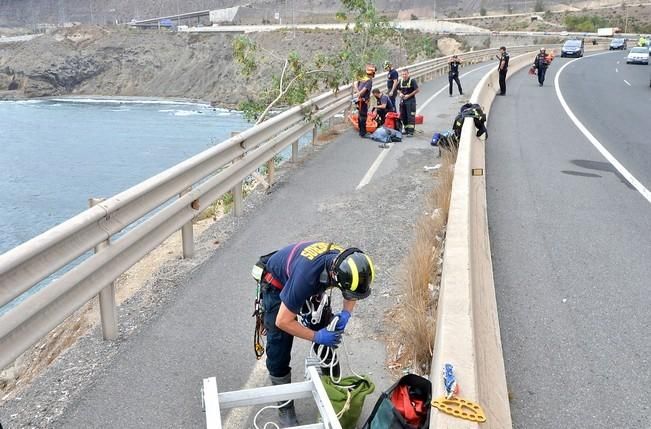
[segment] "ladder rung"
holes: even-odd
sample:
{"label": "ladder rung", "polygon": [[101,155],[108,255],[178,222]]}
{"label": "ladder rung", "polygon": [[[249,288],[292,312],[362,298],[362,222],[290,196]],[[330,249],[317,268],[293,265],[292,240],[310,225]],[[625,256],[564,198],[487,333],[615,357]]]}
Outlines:
{"label": "ladder rung", "polygon": [[235,408],[239,407],[286,401],[292,399],[311,398],[314,387],[313,381],[300,382],[273,386],[269,386],[221,393],[218,394],[218,401],[221,409]]}

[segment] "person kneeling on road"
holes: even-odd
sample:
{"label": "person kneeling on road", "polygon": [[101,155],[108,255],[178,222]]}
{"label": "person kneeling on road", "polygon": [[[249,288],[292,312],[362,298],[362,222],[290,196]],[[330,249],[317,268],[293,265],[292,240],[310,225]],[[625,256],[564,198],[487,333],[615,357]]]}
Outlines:
{"label": "person kneeling on road", "polygon": [[372,94],[376,100],[376,106],[372,109],[377,113],[379,120],[377,125],[383,125],[385,121],[386,115],[389,112],[395,112],[395,108],[389,96],[383,94],[377,87],[372,90]]}
{"label": "person kneeling on road", "polygon": [[[350,318],[357,300],[369,297],[374,276],[374,267],[370,257],[357,248],[344,248],[336,244],[323,242],[302,242],[282,248],[271,255],[266,264],[261,282],[264,311],[264,325],[267,331],[267,355],[266,364],[273,385],[291,383],[291,353],[294,337],[312,341],[314,351],[318,350],[320,345],[334,348],[340,343],[342,334]],[[280,423],[286,426],[298,426],[293,401],[279,409]],[[333,287],[340,289],[344,298],[342,311],[334,316],[329,303]],[[339,364],[328,366],[332,377],[339,376]],[[338,319],[334,331],[327,328],[336,315]]]}

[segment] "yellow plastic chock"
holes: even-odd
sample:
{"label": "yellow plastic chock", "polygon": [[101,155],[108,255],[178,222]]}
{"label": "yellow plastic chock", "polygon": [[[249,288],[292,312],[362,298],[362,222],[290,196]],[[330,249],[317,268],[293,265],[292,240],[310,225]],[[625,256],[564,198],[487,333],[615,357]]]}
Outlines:
{"label": "yellow plastic chock", "polygon": [[432,401],[432,406],[446,413],[459,418],[481,423],[486,421],[485,415],[480,405],[460,398],[453,397],[449,399],[443,396]]}

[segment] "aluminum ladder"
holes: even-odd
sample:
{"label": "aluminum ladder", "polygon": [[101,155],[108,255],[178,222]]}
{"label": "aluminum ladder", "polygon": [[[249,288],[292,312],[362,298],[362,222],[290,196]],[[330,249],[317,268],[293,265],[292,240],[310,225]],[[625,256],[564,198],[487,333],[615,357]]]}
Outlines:
{"label": "aluminum ladder", "polygon": [[306,360],[306,381],[282,385],[261,387],[228,392],[219,393],[216,377],[212,377],[203,379],[202,396],[202,402],[206,417],[206,429],[222,429],[221,410],[226,409],[258,405],[312,397],[315,401],[321,417],[321,422],[317,423],[292,427],[291,429],[342,429],[338,419],[322,383],[317,366]]}

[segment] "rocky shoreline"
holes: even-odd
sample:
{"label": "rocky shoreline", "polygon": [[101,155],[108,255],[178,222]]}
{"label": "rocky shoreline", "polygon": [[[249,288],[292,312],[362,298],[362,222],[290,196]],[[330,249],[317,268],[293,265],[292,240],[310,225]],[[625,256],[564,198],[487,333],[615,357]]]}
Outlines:
{"label": "rocky shoreline", "polygon": [[[15,100],[59,96],[93,95],[98,96],[158,97],[188,100],[202,100],[221,107],[233,108],[260,90],[275,68],[275,64],[265,64],[258,73],[246,79],[242,77],[232,57],[232,43],[235,35],[218,33],[198,34],[136,30],[116,27],[79,26],[59,30],[25,42],[0,44],[0,99]],[[287,38],[287,32],[278,32],[251,36],[262,49],[275,50],[281,57],[293,50],[305,55],[315,51],[333,50],[331,40],[337,36],[326,31],[303,34],[294,38]],[[11,84],[17,89],[8,90]]]}

